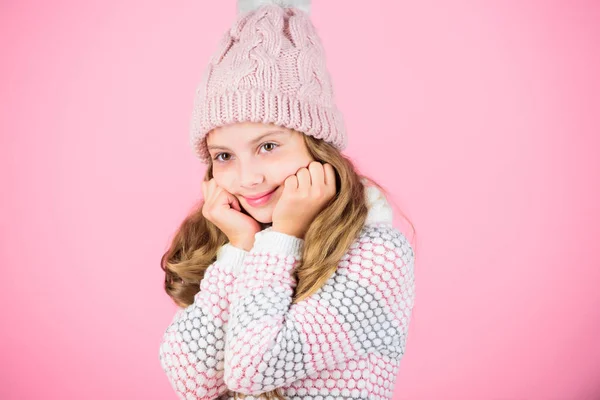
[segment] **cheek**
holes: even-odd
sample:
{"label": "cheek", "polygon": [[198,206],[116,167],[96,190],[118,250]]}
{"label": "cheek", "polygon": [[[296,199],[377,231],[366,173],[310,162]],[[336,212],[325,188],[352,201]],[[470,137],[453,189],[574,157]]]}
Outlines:
{"label": "cheek", "polygon": [[226,171],[213,171],[213,176],[217,185],[226,189],[226,190],[230,190],[233,186],[235,182],[236,177],[233,173]]}
{"label": "cheek", "polygon": [[293,160],[287,159],[289,160],[283,160],[277,163],[277,167],[275,170],[276,175],[272,177],[274,181],[279,182],[283,185],[286,178],[292,175],[295,175],[298,170],[304,167],[308,166],[311,160],[307,159],[291,159]]}

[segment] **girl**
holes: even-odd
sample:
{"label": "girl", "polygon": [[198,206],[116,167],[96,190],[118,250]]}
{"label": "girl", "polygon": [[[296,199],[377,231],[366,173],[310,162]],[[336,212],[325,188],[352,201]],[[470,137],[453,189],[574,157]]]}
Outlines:
{"label": "girl", "polygon": [[239,2],[239,15],[210,62],[195,97],[190,141],[196,154],[208,166],[202,185],[204,202],[184,220],[160,263],[165,272],[165,291],[181,307],[164,333],[159,352],[160,363],[180,399],[391,399],[400,360],[404,353],[415,294],[414,251],[404,234],[393,226],[392,210],[380,185],[358,173],[352,162],[340,153],[348,145],[343,120],[334,103],[331,81],[325,66],[323,47],[309,16],[308,0],[259,3]]}

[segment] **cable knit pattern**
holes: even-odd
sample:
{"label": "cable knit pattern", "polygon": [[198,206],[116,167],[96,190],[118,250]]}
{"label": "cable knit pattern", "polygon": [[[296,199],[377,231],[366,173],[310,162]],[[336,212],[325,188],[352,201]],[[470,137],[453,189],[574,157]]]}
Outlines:
{"label": "cable knit pattern", "polygon": [[391,209],[384,195],[374,186],[365,191],[369,209],[368,220],[357,239],[338,264],[338,269],[323,286],[309,298],[297,304],[292,304],[293,290],[296,284],[293,272],[301,260],[305,240],[268,229],[256,233],[254,246],[249,252],[227,245],[220,249],[217,261],[209,267],[194,304],[178,312],[165,334],[160,351],[161,362],[180,399],[233,399],[232,391],[248,394],[247,400],[257,399],[259,394],[280,387],[286,399],[391,399],[401,358],[405,351],[409,325],[415,294],[414,253],[405,235],[393,227]]}
{"label": "cable knit pattern", "polygon": [[[240,13],[231,29],[224,34],[203,75],[201,82],[196,90],[190,128],[190,142],[197,156],[206,164],[210,164],[210,156],[206,146],[206,136],[213,128],[238,122],[257,122],[287,127],[326,141],[342,151],[348,146],[342,113],[336,108],[330,74],[326,67],[324,47],[308,14],[298,7],[285,8],[270,2],[245,13]],[[242,9],[256,6],[255,2],[249,5],[239,4]]]}

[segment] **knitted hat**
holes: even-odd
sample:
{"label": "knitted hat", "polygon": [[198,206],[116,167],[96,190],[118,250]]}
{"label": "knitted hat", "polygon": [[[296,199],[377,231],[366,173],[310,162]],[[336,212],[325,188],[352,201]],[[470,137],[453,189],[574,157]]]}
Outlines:
{"label": "knitted hat", "polygon": [[238,122],[257,122],[290,128],[330,143],[341,151],[347,147],[347,138],[342,115],[335,105],[330,75],[326,67],[324,49],[315,28],[310,19],[310,0],[238,0],[238,13],[235,23],[223,36],[217,50],[211,58],[195,94],[190,133],[190,142],[196,155],[206,164],[210,164],[210,155],[206,147],[206,135],[214,128]]}

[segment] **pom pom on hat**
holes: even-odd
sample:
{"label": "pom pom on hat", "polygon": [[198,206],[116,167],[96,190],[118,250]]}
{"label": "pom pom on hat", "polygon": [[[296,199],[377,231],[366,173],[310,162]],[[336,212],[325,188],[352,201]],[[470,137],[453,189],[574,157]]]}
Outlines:
{"label": "pom pom on hat", "polygon": [[267,4],[275,4],[285,8],[287,7],[291,7],[299,9],[310,15],[311,0],[237,0],[238,10],[238,14],[248,12]]}

